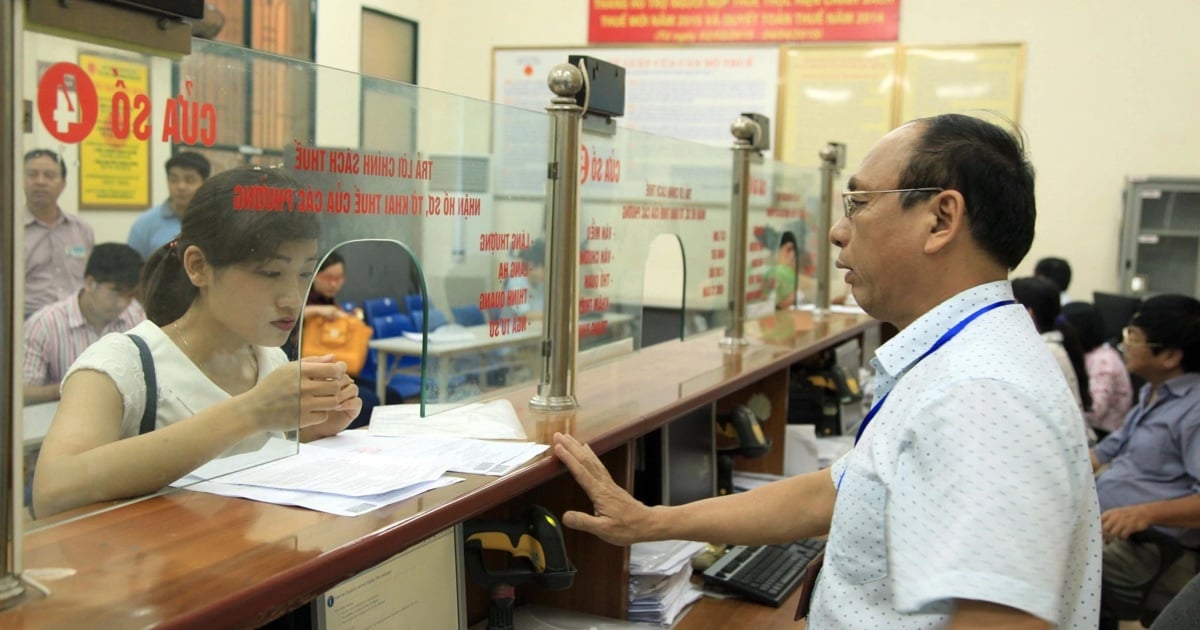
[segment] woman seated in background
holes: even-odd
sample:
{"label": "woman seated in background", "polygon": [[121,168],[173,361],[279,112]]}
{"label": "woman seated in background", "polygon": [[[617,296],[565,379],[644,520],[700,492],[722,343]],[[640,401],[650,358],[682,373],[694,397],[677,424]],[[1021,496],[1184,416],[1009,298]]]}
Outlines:
{"label": "woman seated in background", "polygon": [[[1036,277],[1015,278],[1011,283],[1015,299],[1025,306],[1042,338],[1059,365],[1081,411],[1085,414],[1091,410],[1092,406],[1088,374],[1085,365],[1084,354],[1076,333],[1069,323],[1059,317],[1061,310],[1060,293],[1056,285],[1044,278]],[[1086,432],[1090,443],[1095,443],[1097,436],[1085,419]]]}
{"label": "woman seated in background", "polygon": [[[108,334],[83,352],[64,377],[61,402],[41,449],[34,480],[34,514],[41,517],[91,503],[154,493],[221,454],[254,450],[270,436],[299,429],[299,439],[307,441],[338,433],[358,415],[362,402],[343,364],[325,356],[289,363],[280,348],[297,322],[316,263],[319,224],[313,215],[278,212],[234,211],[235,188],[255,186],[290,192],[299,188],[294,180],[279,170],[250,167],[226,171],[207,180],[191,200],[177,238],[153,252],[142,273],[142,301],[149,319],[125,334]],[[145,341],[157,386],[148,396],[143,356],[132,335]]]}
{"label": "woman seated in background", "polygon": [[1092,409],[1084,414],[1100,439],[1118,429],[1123,423],[1133,402],[1133,390],[1129,372],[1119,352],[1104,340],[1105,324],[1091,303],[1083,302],[1070,302],[1062,307],[1062,314],[1076,331],[1085,356],[1085,364],[1088,375],[1088,384],[1092,400]]}

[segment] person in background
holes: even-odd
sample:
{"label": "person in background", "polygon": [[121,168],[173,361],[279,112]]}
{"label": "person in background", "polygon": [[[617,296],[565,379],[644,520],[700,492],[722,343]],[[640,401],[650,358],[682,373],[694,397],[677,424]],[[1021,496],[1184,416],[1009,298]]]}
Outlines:
{"label": "person in background", "polygon": [[[1084,353],[1076,332],[1065,319],[1059,317],[1061,310],[1058,288],[1051,281],[1038,277],[1014,278],[1012,285],[1015,299],[1025,307],[1047,347],[1059,366],[1080,408],[1085,414],[1092,409],[1089,376],[1086,368]],[[1096,435],[1089,423],[1084,424],[1090,443],[1096,442]]]}
{"label": "person in background", "polygon": [[182,217],[193,195],[211,173],[211,165],[204,155],[194,152],[179,152],[168,159],[165,166],[168,182],[168,199],[144,212],[134,221],[128,236],[128,243],[146,259],[157,249],[174,238],[180,231]]}
{"label": "person in background", "polygon": [[[307,297],[303,312],[305,321],[310,317],[333,319],[350,316],[362,318],[361,312],[349,313],[338,304],[336,298],[346,281],[346,265],[343,257],[336,251],[331,251],[320,263]],[[373,388],[362,381],[358,375],[353,377],[363,404],[359,416],[345,428],[350,429],[368,425],[375,406],[379,405],[379,400]],[[292,359],[299,358],[298,337],[299,326],[293,332],[288,342],[283,348],[288,357]]]}
{"label": "person in background", "polygon": [[1200,302],[1189,296],[1166,294],[1145,299],[1124,330],[1121,344],[1128,370],[1147,381],[1123,424],[1095,446],[1091,454],[1095,469],[1108,465],[1096,479],[1105,545],[1103,551],[1102,616],[1121,619],[1121,611],[1140,608],[1148,584],[1159,569],[1159,547],[1153,543],[1130,539],[1131,535],[1151,528],[1176,539],[1183,548],[1182,556],[1150,586],[1150,597],[1164,601],[1178,592],[1197,570],[1200,545]]}
{"label": "person in background", "polygon": [[1056,286],[1060,296],[1060,304],[1065,305],[1071,301],[1067,293],[1072,277],[1071,267],[1065,259],[1054,257],[1047,257],[1040,260],[1035,264],[1034,275],[1048,280]]}
{"label": "person in background", "polygon": [[45,149],[34,149],[24,154],[24,173],[23,182],[26,205],[24,220],[25,288],[24,315],[26,319],[40,308],[75,295],[83,284],[86,262],[94,246],[94,231],[90,225],[76,216],[68,214],[59,207],[58,200],[66,185],[67,169],[65,163],[56,152]]}
{"label": "person in background", "polygon": [[1085,302],[1070,302],[1062,307],[1062,314],[1076,331],[1084,354],[1085,365],[1088,375],[1088,385],[1092,400],[1092,408],[1083,414],[1101,439],[1121,426],[1133,402],[1133,394],[1130,375],[1119,352],[1104,339],[1105,329],[1104,322],[1092,304]]}
{"label": "person in background", "polygon": [[875,353],[877,402],[862,425],[855,447],[826,470],[786,478],[749,491],[673,506],[647,507],[615,483],[592,449],[569,436],[556,433],[554,451],[591,499],[592,510],[565,512],[562,522],[616,544],[668,539],[747,544],[777,543],[828,534],[824,563],[813,592],[807,626],[814,630],[834,628],[1093,628],[1097,627],[1101,545],[1099,514],[1081,412],[1024,308],[1015,304],[1007,275],[1029,251],[1036,218],[1033,172],[1020,142],[1001,127],[967,115],[949,114],[914,121],[890,132],[870,150],[843,195],[845,214],[832,228],[828,238],[841,250],[836,261],[861,308],[900,331]]}
{"label": "person in background", "polygon": [[[264,186],[281,190],[298,190],[297,182],[280,170],[249,167],[226,171],[209,179],[197,192],[183,218],[180,236],[154,252],[142,273],[142,301],[149,319],[125,334],[109,334],[87,349],[65,374],[59,406],[41,449],[33,484],[33,504],[38,518],[91,503],[154,493],[212,459],[223,454],[256,450],[270,437],[298,429],[302,442],[337,434],[357,416],[362,404],[343,364],[326,355],[289,363],[280,348],[297,322],[317,260],[318,219],[314,215],[233,210],[234,190],[246,186]],[[148,393],[143,366],[147,365],[132,335],[145,341],[158,386]],[[142,419],[152,397],[152,430],[141,431]]]}
{"label": "person in background", "polygon": [[[303,312],[304,317],[322,317],[328,319],[340,318],[349,315],[337,304],[336,297],[345,282],[345,265],[343,257],[334,250],[322,260],[309,289]],[[298,336],[300,327],[296,327],[282,348],[290,360],[299,359]]]}
{"label": "person in background", "polygon": [[789,231],[783,233],[779,243],[774,262],[765,281],[765,288],[769,293],[776,309],[789,309],[796,305],[798,301],[803,300],[803,293],[797,290],[798,277],[797,264],[797,249],[795,236]]}
{"label": "person in background", "polygon": [[103,243],[96,246],[86,264],[84,284],[78,294],[47,306],[34,313],[24,324],[24,400],[26,405],[58,400],[60,383],[68,368],[85,349],[109,332],[125,332],[145,319],[145,314],[140,304],[133,298],[143,263],[141,256],[127,245],[118,243]]}

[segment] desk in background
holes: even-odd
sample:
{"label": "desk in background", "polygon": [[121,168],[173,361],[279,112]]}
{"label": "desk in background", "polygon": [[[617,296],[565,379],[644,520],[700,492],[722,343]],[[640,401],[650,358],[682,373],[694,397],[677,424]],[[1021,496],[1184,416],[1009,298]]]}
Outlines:
{"label": "desk in background", "polygon": [[[462,335],[462,339],[438,340],[436,331],[430,335],[426,359],[436,367],[425,375],[435,383],[438,395],[426,402],[448,402],[451,381],[458,376],[476,376],[481,386],[486,382],[486,373],[492,370],[527,370],[529,377],[520,380],[528,381],[539,376],[538,350],[542,337],[542,321],[533,319],[523,331],[493,336],[489,324],[459,327],[454,330]],[[376,364],[376,393],[381,401],[386,400],[387,381],[397,373],[420,373],[420,366],[397,367],[404,356],[422,360],[422,339],[405,336],[372,339],[368,345],[378,353]],[[629,337],[633,316],[623,313],[605,313],[602,318],[608,322],[608,337],[621,339]],[[505,349],[501,354],[492,351]]]}
{"label": "desk in background", "polygon": [[[69,569],[73,572],[45,582],[54,594],[48,599],[31,590],[29,601],[0,613],[0,628],[29,630],[53,627],[170,628],[250,627],[302,606],[346,578],[368,569],[469,518],[517,519],[535,502],[557,513],[570,509],[591,509],[584,493],[549,452],[518,471],[500,478],[465,475],[467,481],[353,518],[181,490],[26,534],[22,562],[25,569]],[[879,326],[868,318],[836,315],[786,343],[754,344],[735,354],[725,354],[718,344],[720,330],[684,341],[669,341],[579,371],[576,395],[582,407],[569,413],[534,412],[528,408],[531,387],[507,392],[530,439],[546,444],[556,431],[566,432],[591,445],[619,483],[632,488],[636,439],[703,405],[721,410],[765,389],[774,398],[784,397],[790,364]],[[562,592],[523,587],[517,594],[524,601],[617,618],[627,618],[628,548],[610,546],[591,536],[569,530],[564,533],[569,557],[580,568],[572,588]],[[679,627],[708,627],[726,612],[747,606],[770,617],[763,624],[791,618],[795,601],[775,610],[741,602],[704,601]],[[465,588],[469,624],[487,617],[488,592],[470,583]],[[784,444],[784,408],[777,406],[763,429],[776,444]],[[783,452],[747,462],[767,472],[782,472]]]}

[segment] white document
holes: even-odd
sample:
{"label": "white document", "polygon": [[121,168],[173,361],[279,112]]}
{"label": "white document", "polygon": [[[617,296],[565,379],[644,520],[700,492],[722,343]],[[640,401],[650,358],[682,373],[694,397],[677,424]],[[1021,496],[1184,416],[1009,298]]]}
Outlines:
{"label": "white document", "polygon": [[513,471],[550,447],[528,442],[493,442],[480,440],[431,435],[392,437],[373,436],[363,431],[347,431],[308,445],[317,448],[336,450],[357,455],[373,454],[398,459],[424,457],[436,452],[438,461],[448,471],[496,476],[501,476]]}
{"label": "white document", "polygon": [[511,403],[504,398],[492,401],[458,406],[450,404],[426,405],[427,417],[420,417],[420,404],[377,405],[373,410],[369,428],[371,434],[377,436],[449,435],[467,438],[521,440],[526,439],[526,433]]}
{"label": "white document", "polygon": [[353,496],[377,495],[438,478],[447,470],[441,458],[430,456],[431,451],[399,457],[393,455],[368,452],[344,452],[302,443],[296,455],[225,475],[219,479],[222,483]]}
{"label": "white document", "polygon": [[430,490],[460,482],[463,478],[443,476],[435,480],[416,484],[389,492],[375,495],[353,497],[342,495],[267,488],[252,486],[238,485],[209,481],[200,481],[187,486],[189,490],[199,491],[223,496],[243,498],[281,505],[292,505],[342,516],[356,516],[418,495]]}
{"label": "white document", "polygon": [[[470,342],[475,341],[475,336],[463,326],[454,324],[448,324],[440,327],[428,334],[428,338],[431,343]],[[417,341],[421,341],[425,335],[419,331],[402,331],[404,337]]]}

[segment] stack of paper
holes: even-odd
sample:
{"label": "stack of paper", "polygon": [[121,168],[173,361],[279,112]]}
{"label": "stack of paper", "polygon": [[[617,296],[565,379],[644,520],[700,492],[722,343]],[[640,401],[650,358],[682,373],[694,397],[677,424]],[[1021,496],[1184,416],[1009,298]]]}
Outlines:
{"label": "stack of paper", "polygon": [[[297,444],[273,437],[260,451],[215,460],[170,485],[225,496],[232,496],[285,505],[294,505],[345,516],[354,516],[463,480],[443,473],[456,472],[501,476],[523,465],[549,447],[525,442],[497,442],[429,435],[405,439],[373,437],[361,431],[348,431],[316,442]],[[263,463],[266,455],[279,458]]]}
{"label": "stack of paper", "polygon": [[638,543],[631,546],[629,595],[630,599],[629,616],[630,621],[655,623],[666,626],[672,625],[681,611],[687,606],[701,597],[702,591],[691,584],[691,557],[706,547],[704,543],[684,541],[657,541],[646,543]]}

